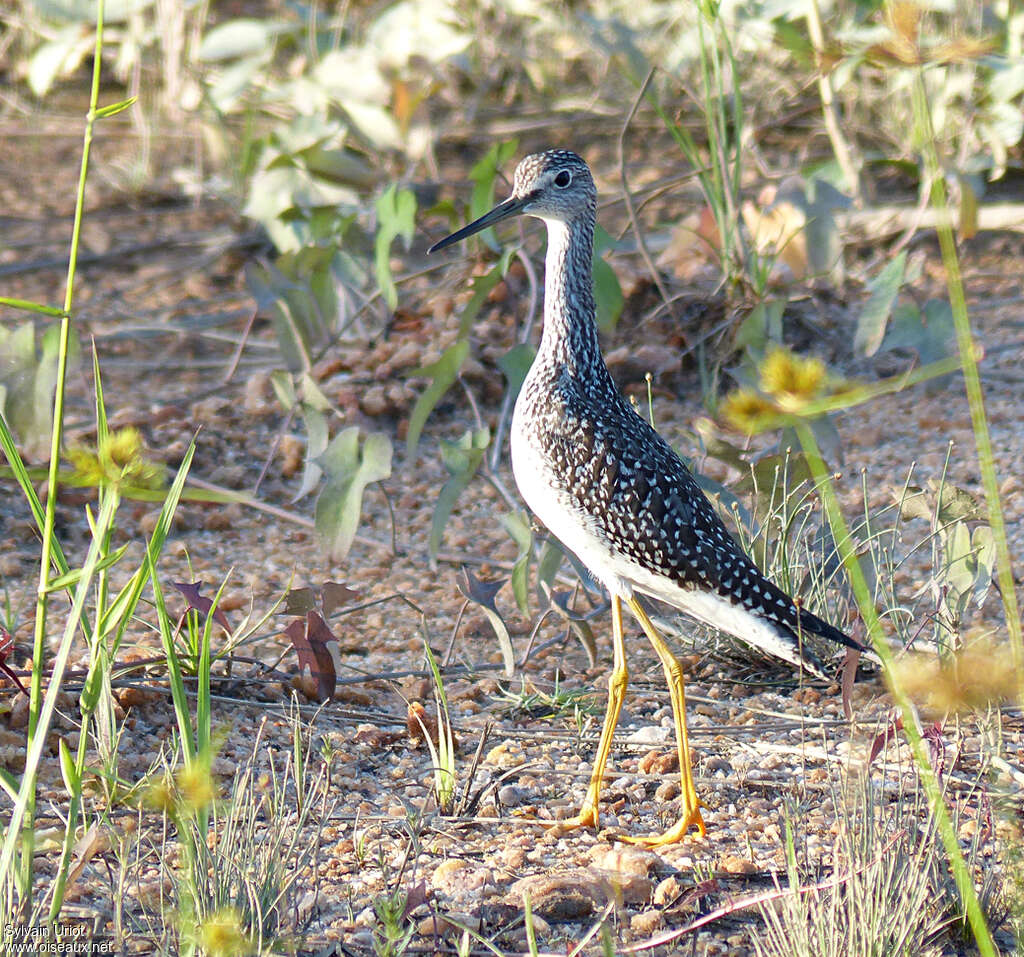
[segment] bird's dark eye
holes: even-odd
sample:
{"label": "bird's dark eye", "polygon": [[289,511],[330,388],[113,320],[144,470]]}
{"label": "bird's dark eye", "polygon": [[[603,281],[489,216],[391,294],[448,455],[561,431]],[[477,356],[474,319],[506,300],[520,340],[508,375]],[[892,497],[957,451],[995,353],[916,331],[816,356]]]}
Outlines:
{"label": "bird's dark eye", "polygon": [[563,170],[558,173],[554,179],[554,184],[561,188],[565,188],[569,186],[572,180],[571,172]]}

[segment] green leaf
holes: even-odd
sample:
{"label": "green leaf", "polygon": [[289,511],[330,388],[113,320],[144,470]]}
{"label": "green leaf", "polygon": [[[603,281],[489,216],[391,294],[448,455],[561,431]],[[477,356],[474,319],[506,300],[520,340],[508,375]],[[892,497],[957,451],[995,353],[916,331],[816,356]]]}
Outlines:
{"label": "green leaf", "polygon": [[318,499],[315,512],[315,526],[328,549],[331,560],[338,561],[345,557],[353,542],[361,514],[362,500],[366,486],[375,481],[381,481],[391,476],[392,448],[390,440],[383,432],[370,433],[365,439],[361,454],[358,447],[358,427],[354,426],[339,433],[316,462],[326,475],[327,483]]}
{"label": "green leaf", "polygon": [[[49,452],[60,337],[59,323],[51,323],[43,334],[37,350],[34,323],[29,319],[18,328],[8,329],[0,325],[0,410],[12,430],[17,434],[24,458],[34,462],[45,459]],[[69,362],[76,360],[79,352],[78,338],[73,331],[69,344]]]}
{"label": "green leaf", "polygon": [[321,411],[304,403],[301,408],[307,437],[307,446],[303,478],[299,489],[292,499],[293,503],[299,501],[312,491],[319,483],[323,475],[323,471],[318,463],[318,458],[327,451],[329,437],[327,420]]}
{"label": "green leaf", "polygon": [[102,663],[95,661],[87,674],[80,696],[80,707],[83,715],[91,715],[96,708],[99,701],[103,686],[103,680]]}
{"label": "green leaf", "polygon": [[557,541],[549,537],[543,543],[537,567],[537,588],[543,602],[548,600],[553,589],[556,576],[563,562],[564,554],[561,547]]}
{"label": "green leaf", "polygon": [[49,306],[31,301],[8,297],[0,296],[0,304],[14,308],[59,318],[65,315],[63,309]]}
{"label": "green leaf", "polygon": [[28,82],[33,93],[38,97],[44,96],[49,90],[58,75],[71,73],[77,68],[86,54],[93,46],[93,31],[80,23],[71,23],[57,30],[52,39],[41,44],[30,57],[28,68]]}
{"label": "green leaf", "polygon": [[[210,102],[216,111],[221,114],[228,114],[244,102],[244,98],[257,77],[261,77],[272,57],[272,51],[268,50],[265,54],[248,56],[233,63],[227,64],[216,72],[211,71],[213,80],[207,84],[206,92]],[[250,182],[250,199],[252,186]]]}
{"label": "green leaf", "polygon": [[763,356],[769,343],[777,343],[782,341],[782,321],[787,303],[787,299],[773,299],[768,301],[757,303],[738,326],[734,337],[733,349],[746,351],[750,356],[758,360]]}
{"label": "green leaf", "polygon": [[505,272],[504,259],[494,265],[487,273],[473,278],[471,282],[473,292],[460,317],[460,321],[458,337],[462,339],[469,335],[472,325],[491,292],[501,279]]}
{"label": "green leaf", "polygon": [[937,583],[942,587],[942,599],[959,620],[972,602],[979,607],[983,604],[991,586],[995,560],[995,541],[991,528],[987,525],[977,526],[972,533],[966,522],[958,522],[940,531],[944,564],[936,576]]}
{"label": "green leaf", "polygon": [[490,441],[490,430],[485,428],[480,430],[468,431],[456,442],[441,439],[441,453],[444,464],[450,475],[438,495],[432,518],[429,546],[429,552],[432,563],[436,558],[445,528],[455,504],[478,470]]}
{"label": "green leaf", "polygon": [[136,95],[123,100],[97,109],[95,115],[96,120],[114,116],[132,106],[137,100]]}
{"label": "green leaf", "polygon": [[[953,354],[955,350],[955,334],[952,310],[947,300],[928,300],[922,311],[913,302],[898,306],[893,310],[890,324],[882,343],[881,350],[905,349],[915,351],[924,365],[939,361]],[[948,382],[949,376],[942,376],[928,384],[930,389],[942,389]]]}
{"label": "green leaf", "polygon": [[20,788],[20,783],[16,777],[4,768],[0,768],[0,787],[5,791],[12,802],[17,802]]}
{"label": "green leaf", "polygon": [[[470,215],[472,219],[478,218],[490,210],[495,204],[495,186],[498,170],[515,155],[518,149],[518,139],[513,139],[495,144],[482,159],[475,164],[470,173],[470,177],[474,183],[470,204]],[[493,249],[500,248],[492,228],[488,228],[478,235]]]}
{"label": "green leaf", "polygon": [[[77,584],[82,574],[82,568],[74,568],[65,573],[49,580],[47,584],[47,592],[52,593],[70,588]],[[123,556],[130,546],[126,544],[103,556],[96,564],[95,572],[106,570],[116,564]]]}
{"label": "green leaf", "polygon": [[289,412],[294,409],[298,402],[298,397],[296,392],[292,375],[287,370],[277,369],[271,373],[270,379],[276,398],[284,411]]}
{"label": "green leaf", "polygon": [[436,362],[414,371],[412,375],[429,377],[432,381],[417,401],[410,415],[406,444],[407,455],[411,459],[415,454],[421,434],[427,418],[438,402],[456,380],[460,369],[469,352],[469,340],[459,340],[445,351]]}
{"label": "green leaf", "polygon": [[320,388],[315,379],[307,371],[301,375],[299,382],[300,394],[304,404],[320,412],[327,412],[331,407],[331,403]]}
{"label": "green leaf", "polygon": [[375,265],[378,284],[390,309],[394,310],[397,306],[397,291],[391,271],[390,262],[390,249],[394,239],[401,236],[407,245],[411,242],[415,228],[416,199],[412,191],[404,189],[400,191],[392,184],[378,199],[376,204],[377,218],[377,231],[375,239]]}
{"label": "green leaf", "polygon": [[854,350],[860,355],[869,357],[874,355],[882,344],[891,312],[904,278],[907,254],[903,251],[890,261],[877,276],[868,283],[870,294],[858,320],[854,338]]}
{"label": "green leaf", "polygon": [[533,535],[529,520],[521,513],[510,513],[502,517],[502,523],[518,546],[519,552],[512,572],[511,581],[517,605],[524,614],[529,613],[528,591],[529,565],[532,554]]}
{"label": "green leaf", "polygon": [[239,18],[221,24],[211,29],[204,35],[199,47],[198,56],[200,61],[213,62],[251,56],[268,51],[275,36],[282,27],[270,21],[243,18]]}
{"label": "green leaf", "polygon": [[508,384],[507,392],[512,403],[516,400],[536,355],[536,350],[529,343],[520,343],[498,358],[497,363],[502,372],[505,376]]}
{"label": "green leaf", "polygon": [[621,286],[613,269],[603,258],[603,254],[607,249],[614,248],[614,240],[603,228],[596,228],[593,256],[593,277],[596,307],[596,319],[599,329],[604,332],[613,331],[621,315],[624,299]]}
{"label": "green leaf", "polygon": [[932,479],[928,479],[927,490],[918,486],[908,486],[906,496],[901,499],[901,511],[906,518],[922,518],[938,527],[960,521],[976,521],[983,520],[985,516],[984,506],[971,492],[948,483],[940,484]]}
{"label": "green leaf", "polygon": [[372,168],[361,156],[346,149],[330,148],[318,143],[301,152],[301,156],[309,172],[330,181],[352,186],[362,190],[370,190],[379,180],[379,171]]}
{"label": "green leaf", "polygon": [[65,786],[69,795],[74,796],[80,794],[81,788],[81,781],[65,740],[62,736],[58,744],[61,771]]}

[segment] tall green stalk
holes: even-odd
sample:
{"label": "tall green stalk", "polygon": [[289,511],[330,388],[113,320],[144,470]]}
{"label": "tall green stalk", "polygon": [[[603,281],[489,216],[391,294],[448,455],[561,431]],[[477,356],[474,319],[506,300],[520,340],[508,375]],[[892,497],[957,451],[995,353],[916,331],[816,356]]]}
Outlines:
{"label": "tall green stalk", "polygon": [[921,69],[917,69],[912,90],[913,107],[917,124],[923,134],[922,152],[930,182],[931,203],[938,213],[937,231],[953,316],[955,334],[972,424],[989,521],[995,543],[997,563],[997,579],[1004,610],[1019,698],[1024,698],[1024,638],[1004,520],[990,435],[977,363],[978,352],[969,320],[944,179],[939,161],[935,133]]}
{"label": "tall green stalk", "polygon": [[[84,208],[84,197],[94,125],[96,121],[102,63],[104,0],[98,0],[96,36],[89,109],[87,113],[62,316],[60,320],[56,380],[46,500],[45,504],[33,644],[33,665],[31,679],[27,737],[29,753],[33,750],[37,737],[46,735],[46,726],[39,727],[43,711],[42,684],[46,651],[47,619],[50,574],[54,542],[55,511],[58,487],[58,473],[63,433],[65,398],[75,274]],[[24,908],[30,900],[33,880],[34,832],[36,799],[34,782],[28,793],[25,809],[18,883],[19,896]],[[51,683],[59,680],[54,672]],[[0,875],[5,871],[0,860]],[[24,774],[30,774],[28,763]]]}
{"label": "tall green stalk", "polygon": [[888,686],[902,717],[903,729],[910,744],[916,765],[968,919],[982,957],[996,957],[997,952],[979,902],[972,877],[963,858],[951,820],[943,798],[942,789],[930,760],[926,746],[918,728],[912,701],[902,686],[873,601],[872,594],[856,556],[850,531],[841,510],[830,473],[823,459],[812,429],[805,419],[794,419],[794,426],[821,497],[826,516],[873,646],[882,662]]}

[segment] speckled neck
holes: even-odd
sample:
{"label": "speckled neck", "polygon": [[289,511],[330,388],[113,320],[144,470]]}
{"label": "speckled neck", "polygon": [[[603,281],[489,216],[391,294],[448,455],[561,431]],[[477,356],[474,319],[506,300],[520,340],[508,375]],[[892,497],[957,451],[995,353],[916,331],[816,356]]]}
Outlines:
{"label": "speckled neck", "polygon": [[546,262],[543,333],[537,362],[546,366],[559,366],[570,376],[577,377],[593,385],[595,378],[605,379],[608,375],[601,357],[596,325],[592,275],[594,220],[591,214],[568,222],[552,219],[546,220],[548,235]]}

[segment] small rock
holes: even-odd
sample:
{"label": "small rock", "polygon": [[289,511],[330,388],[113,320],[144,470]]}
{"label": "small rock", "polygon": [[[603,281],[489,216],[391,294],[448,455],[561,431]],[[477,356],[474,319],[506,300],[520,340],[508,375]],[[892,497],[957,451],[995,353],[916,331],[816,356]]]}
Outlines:
{"label": "small rock", "polygon": [[630,928],[632,932],[639,935],[648,936],[660,928],[663,923],[663,915],[661,911],[652,909],[633,915],[630,920]]}
{"label": "small rock", "polygon": [[[523,925],[514,930],[509,934],[503,936],[507,946],[512,945],[523,945],[522,949],[515,952],[527,952],[525,946],[528,942],[528,936],[526,930],[524,913],[523,918]],[[544,939],[549,937],[551,933],[551,926],[544,918],[535,913],[531,913],[531,919],[535,939]]]}
{"label": "small rock", "polygon": [[656,887],[653,894],[653,903],[661,908],[670,905],[679,898],[682,892],[682,887],[675,876],[669,876],[660,882]]}
{"label": "small rock", "polygon": [[467,861],[456,858],[451,858],[442,862],[435,870],[430,882],[434,888],[440,890],[449,890],[458,872],[464,870],[470,866]]}
{"label": "small rock", "polygon": [[256,415],[265,414],[272,403],[272,392],[270,376],[265,372],[256,372],[247,379],[244,390],[243,409],[249,415]]}
{"label": "small rock", "polygon": [[463,913],[451,912],[446,914],[431,914],[421,919],[417,925],[417,933],[422,937],[430,938],[444,936],[453,936],[461,934],[466,927],[474,932],[479,932],[483,923],[480,917]]}
{"label": "small rock", "polygon": [[497,797],[500,804],[509,807],[516,807],[522,804],[527,798],[528,794],[524,789],[513,785],[504,785],[497,791]]}
{"label": "small rock", "polygon": [[604,888],[608,899],[621,899],[624,903],[631,904],[645,903],[651,899],[654,886],[653,881],[644,876],[619,872],[604,871],[602,875],[604,879]]}
{"label": "small rock", "polygon": [[511,768],[522,761],[522,749],[516,741],[506,740],[490,749],[485,759],[484,764],[493,765],[501,769]]}
{"label": "small rock", "polygon": [[421,366],[421,358],[422,344],[412,339],[402,342],[388,361],[389,367],[393,370],[401,370]]}
{"label": "small rock", "polygon": [[528,894],[533,912],[554,921],[567,921],[589,916],[603,901],[605,897],[589,872],[577,869],[573,871],[528,876],[515,882],[510,891],[510,898],[520,901]]}
{"label": "small rock", "polygon": [[[210,531],[223,531],[232,529],[240,525],[243,519],[243,512],[241,506],[237,503],[232,503],[225,506],[212,509],[204,515],[204,527]],[[223,602],[219,607],[223,608]]]}
{"label": "small rock", "polygon": [[20,574],[22,562],[20,556],[14,553],[5,553],[0,556],[0,578],[14,578]]}
{"label": "small rock", "polygon": [[726,874],[739,875],[747,875],[759,872],[758,868],[751,860],[734,855],[726,855],[719,860],[718,868]]}
{"label": "small rock", "polygon": [[681,789],[678,781],[670,780],[659,785],[655,792],[656,799],[666,803],[676,798],[679,794]]}
{"label": "small rock", "polygon": [[281,437],[278,449],[278,454],[281,460],[281,477],[286,478],[291,478],[303,467],[306,445],[296,435],[286,434]]}
{"label": "small rock", "polygon": [[628,875],[646,877],[659,863],[657,855],[651,851],[637,847],[615,845],[609,846],[599,845],[593,849],[591,856],[596,866],[614,875]]}
{"label": "small rock", "polygon": [[[26,695],[19,694],[14,697],[12,702],[7,724],[10,729],[15,730],[20,729],[27,726],[28,722],[30,700]],[[27,679],[22,681],[27,685]]]}
{"label": "small rock", "polygon": [[678,769],[679,765],[677,752],[673,750],[663,752],[655,749],[648,752],[639,762],[638,769],[643,774],[665,774]]}
{"label": "small rock", "polygon": [[363,724],[358,726],[352,738],[352,743],[361,745],[371,750],[380,750],[402,739],[403,735],[397,732],[386,731],[374,725]]}
{"label": "small rock", "polygon": [[645,744],[652,745],[665,743],[668,740],[670,733],[669,729],[653,726],[646,726],[633,731],[623,739],[628,743],[633,744]]}
{"label": "small rock", "polygon": [[143,687],[134,686],[114,690],[113,695],[118,705],[123,709],[140,706],[150,702],[160,700],[164,697],[159,691]]}
{"label": "small rock", "polygon": [[367,389],[360,399],[360,406],[363,412],[370,416],[382,415],[389,411],[390,405],[385,387],[381,384],[375,384]]}

